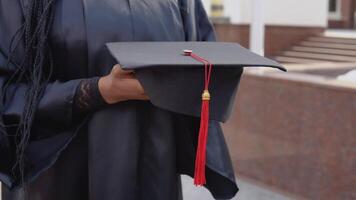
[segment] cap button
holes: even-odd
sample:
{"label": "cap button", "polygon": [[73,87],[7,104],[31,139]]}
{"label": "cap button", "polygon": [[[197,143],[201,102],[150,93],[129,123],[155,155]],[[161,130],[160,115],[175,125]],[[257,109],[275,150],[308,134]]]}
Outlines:
{"label": "cap button", "polygon": [[183,50],[184,55],[186,56],[190,56],[191,55],[193,51],[191,50],[185,49],[187,50]]}

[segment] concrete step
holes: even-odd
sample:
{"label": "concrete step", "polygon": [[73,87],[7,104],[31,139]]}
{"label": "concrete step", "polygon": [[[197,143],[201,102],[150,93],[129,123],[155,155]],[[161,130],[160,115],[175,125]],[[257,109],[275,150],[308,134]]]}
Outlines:
{"label": "concrete step", "polygon": [[349,50],[356,50],[356,45],[344,44],[328,43],[316,42],[302,41],[299,46],[311,47],[326,48],[338,49]]}
{"label": "concrete step", "polygon": [[329,29],[325,31],[322,35],[322,36],[327,37],[344,38],[356,39],[356,30],[352,30],[350,29],[346,30],[346,29],[341,30]]}
{"label": "concrete step", "polygon": [[332,55],[317,53],[300,52],[294,51],[286,51],[282,54],[285,56],[291,57],[295,57],[311,59],[324,60],[328,61],[341,62],[356,62],[356,57],[350,56],[346,56]]}
{"label": "concrete step", "polygon": [[341,44],[351,44],[356,45],[356,39],[343,38],[329,37],[311,37],[307,39],[307,41],[316,42],[334,43]]}
{"label": "concrete step", "polygon": [[294,57],[282,56],[278,56],[274,58],[276,59],[275,60],[281,63],[318,63],[325,62],[327,61],[312,59],[298,58]]}
{"label": "concrete step", "polygon": [[356,56],[356,51],[350,50],[332,49],[325,48],[311,47],[295,46],[291,48],[293,49],[291,50],[296,51],[302,52],[319,53],[328,54],[337,55],[352,56]]}

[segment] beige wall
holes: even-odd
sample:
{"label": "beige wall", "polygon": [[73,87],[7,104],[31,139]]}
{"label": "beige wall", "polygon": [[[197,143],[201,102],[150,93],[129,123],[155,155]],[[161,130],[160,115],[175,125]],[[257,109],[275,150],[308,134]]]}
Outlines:
{"label": "beige wall", "polygon": [[[270,25],[303,26],[322,27],[326,27],[328,20],[328,0],[265,0],[266,2],[265,8],[266,18],[266,23]],[[237,24],[245,24],[251,22],[251,13],[253,0],[223,0],[225,9],[225,15],[230,18],[232,23]],[[209,13],[211,0],[203,0],[205,6]]]}

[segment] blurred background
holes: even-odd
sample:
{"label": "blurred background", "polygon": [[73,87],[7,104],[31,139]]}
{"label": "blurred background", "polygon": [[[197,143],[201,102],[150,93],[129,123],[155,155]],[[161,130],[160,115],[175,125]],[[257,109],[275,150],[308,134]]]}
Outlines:
{"label": "blurred background", "polygon": [[[219,41],[237,42],[257,53],[281,62],[290,72],[284,73],[266,69],[255,69],[245,70],[236,100],[235,110],[230,120],[223,125],[240,189],[235,199],[242,200],[283,200],[287,199],[334,200],[356,200],[356,24],[356,0],[203,0],[206,9],[216,29]],[[191,179],[184,176],[183,185],[185,200],[212,200],[206,189],[193,187]]]}
{"label": "blurred background", "polygon": [[[202,0],[215,27],[219,41],[237,42],[257,53],[279,61],[288,69],[288,73],[259,69],[245,70],[238,93],[233,117],[224,125],[225,134],[230,150],[240,190],[235,199],[250,200],[276,199],[349,200],[356,199],[356,4],[356,0]],[[188,199],[211,199],[204,190],[195,191],[190,189],[190,182],[185,180],[185,194]]]}

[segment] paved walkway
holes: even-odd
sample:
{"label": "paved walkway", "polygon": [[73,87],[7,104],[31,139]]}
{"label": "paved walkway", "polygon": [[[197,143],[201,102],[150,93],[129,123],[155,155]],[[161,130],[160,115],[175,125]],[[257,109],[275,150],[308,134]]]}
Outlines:
{"label": "paved walkway", "polygon": [[[238,194],[233,200],[289,200],[291,199],[287,197],[277,193],[258,186],[252,184],[245,181],[239,180],[238,182],[240,189],[239,193]],[[199,188],[195,187],[192,183],[193,180],[189,177],[185,176],[184,175],[182,180],[183,184],[183,188],[184,200],[214,200],[209,192],[204,188]],[[0,194],[1,192],[1,186],[0,188]],[[0,200],[1,200],[1,194],[0,196]]]}
{"label": "paved walkway", "polygon": [[[239,179],[238,183],[240,190],[237,195],[233,200],[290,200],[292,199],[283,195],[255,185],[245,181]],[[192,180],[190,177],[184,176],[182,180],[183,184],[183,190],[184,200],[214,200],[209,192],[204,188],[197,188],[192,184]]]}

